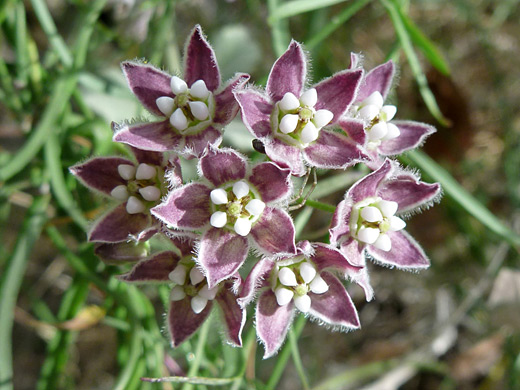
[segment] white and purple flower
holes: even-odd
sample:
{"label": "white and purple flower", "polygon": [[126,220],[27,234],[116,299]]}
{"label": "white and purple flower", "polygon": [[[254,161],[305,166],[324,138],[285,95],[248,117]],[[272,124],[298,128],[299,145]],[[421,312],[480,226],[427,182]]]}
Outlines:
{"label": "white and purple flower", "polygon": [[403,230],[406,224],[399,216],[412,212],[428,205],[439,197],[441,189],[439,184],[430,184],[421,182],[415,174],[403,170],[392,160],[386,159],[380,168],[355,183],[347,192],[344,200],[340,202],[334,214],[330,232],[331,244],[339,246],[341,250],[353,265],[365,266],[365,253],[379,263],[405,269],[417,269],[429,267],[429,261],[421,248],[410,235]]}
{"label": "white and purple flower", "polygon": [[167,158],[161,153],[132,149],[136,158],[136,162],[123,157],[96,157],[70,168],[71,172],[87,187],[113,199],[117,206],[95,221],[88,234],[88,241],[111,243],[117,243],[133,239],[139,241],[146,240],[159,229],[159,221],[150,215],[150,209],[159,204],[169,187],[173,187],[182,184],[179,157]]}
{"label": "white and purple flower", "polygon": [[227,280],[209,288],[206,279],[193,260],[193,248],[194,242],[192,237],[176,237],[171,240],[177,245],[177,251],[165,251],[152,256],[138,263],[126,274],[119,276],[120,281],[139,283],[170,283],[172,287],[167,318],[168,327],[173,347],[176,347],[190,337],[204,322],[211,312],[214,302],[219,307],[226,330],[226,337],[229,342],[237,347],[242,345],[241,333],[246,319],[245,310],[238,305],[236,294],[242,281],[238,273],[233,275],[232,280]]}
{"label": "white and purple flower", "polygon": [[[268,157],[281,166],[290,168],[293,175],[302,176],[306,173],[305,163],[311,166],[322,168],[343,169],[367,158],[360,147],[345,135],[325,128],[337,124],[355,98],[364,71],[358,69],[342,71],[304,91],[307,73],[307,59],[300,44],[293,41],[286,52],[273,65],[268,79],[265,94],[252,88],[235,90],[234,94],[239,103],[244,123],[253,136],[262,142]],[[362,129],[362,124],[356,125]]]}
{"label": "white and purple flower", "polygon": [[233,275],[245,261],[251,245],[261,253],[280,256],[295,253],[295,231],[292,219],[284,209],[284,204],[292,192],[292,184],[290,180],[290,171],[270,162],[262,163],[249,167],[244,156],[231,149],[218,149],[210,147],[199,161],[200,181],[187,184],[170,192],[167,199],[160,205],[152,209],[153,215],[162,221],[170,228],[200,233],[202,237],[198,249],[197,263],[204,269],[210,288]]}
{"label": "white and purple flower", "polygon": [[149,112],[165,119],[155,122],[115,125],[114,141],[126,143],[137,148],[159,152],[173,150],[198,157],[203,153],[208,144],[218,146],[222,138],[222,128],[232,120],[238,112],[238,106],[231,91],[244,85],[250,79],[248,74],[238,73],[222,87],[220,73],[214,51],[205,38],[200,26],[196,26],[187,41],[185,52],[184,79],[170,75],[150,65],[137,62],[123,62],[122,67],[130,89]]}
{"label": "white and purple flower", "polygon": [[[342,283],[335,275],[339,273],[343,277],[350,277],[356,280],[362,268],[351,265],[345,256],[338,250],[322,243],[317,243],[312,246],[307,240],[297,244],[297,255],[278,259],[264,258],[254,266],[243,285],[239,300],[240,305],[246,306],[258,295],[256,311],[256,331],[265,348],[264,359],[274,355],[283,343],[296,311],[306,314],[323,323],[341,330],[352,330],[360,327],[357,311],[348,293]],[[362,286],[367,293],[371,295],[371,287],[367,284]]]}

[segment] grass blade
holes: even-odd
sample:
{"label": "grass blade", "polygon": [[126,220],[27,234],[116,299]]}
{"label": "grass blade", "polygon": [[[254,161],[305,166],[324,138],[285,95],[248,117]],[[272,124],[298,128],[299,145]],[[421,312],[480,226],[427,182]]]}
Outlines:
{"label": "grass blade", "polygon": [[276,21],[310,11],[323,8],[337,4],[347,0],[322,0],[318,1],[314,0],[295,0],[286,2],[272,10],[268,19],[268,23],[272,23]]}

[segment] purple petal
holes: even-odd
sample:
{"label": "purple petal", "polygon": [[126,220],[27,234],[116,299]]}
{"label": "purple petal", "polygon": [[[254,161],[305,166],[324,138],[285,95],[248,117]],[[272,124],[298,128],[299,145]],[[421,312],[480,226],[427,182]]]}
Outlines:
{"label": "purple petal", "polygon": [[225,183],[232,181],[237,181],[245,178],[247,165],[244,157],[230,148],[217,149],[212,147],[210,147],[205,155],[200,159],[199,168],[203,176],[213,184],[218,187]]}
{"label": "purple petal", "polygon": [[216,147],[221,143],[222,139],[222,132],[211,125],[197,134],[191,135],[185,135],[185,147],[189,153],[196,157],[200,157],[206,150],[210,145]]}
{"label": "purple petal", "polygon": [[241,335],[246,319],[246,313],[245,309],[241,308],[237,302],[237,297],[230,291],[231,283],[228,282],[219,292],[216,297],[216,302],[217,300],[223,316],[227,331],[228,340],[235,346],[242,346],[242,339]]}
{"label": "purple petal", "polygon": [[328,291],[322,294],[315,294],[310,291],[309,295],[311,298],[311,307],[309,311],[311,315],[326,323],[334,326],[338,326],[349,329],[360,327],[357,311],[350,297],[342,283],[334,276],[327,272],[322,272],[321,276],[325,281],[329,287]]}
{"label": "purple petal", "polygon": [[408,150],[413,149],[421,145],[429,135],[433,134],[436,130],[433,126],[415,121],[392,121],[391,123],[395,124],[399,129],[401,133],[399,137],[383,142],[377,150],[383,155],[396,155]]}
{"label": "purple petal", "polygon": [[380,168],[356,182],[349,190],[346,195],[346,198],[351,198],[354,204],[367,198],[375,196],[379,185],[387,176],[391,174],[392,168],[391,160],[387,159]]}
{"label": "purple petal", "polygon": [[270,357],[276,353],[283,343],[290,325],[292,322],[294,314],[294,305],[292,301],[285,306],[279,306],[273,293],[270,289],[261,295],[258,301],[256,313],[256,329],[257,335],[264,345],[265,351],[263,358],[265,359]]}
{"label": "purple petal", "polygon": [[275,63],[272,68],[268,78],[266,89],[267,94],[276,102],[282,99],[285,93],[292,92],[298,99],[302,93],[302,89],[304,85],[307,71],[306,66],[306,57],[300,44],[293,40],[290,44],[287,50]]}
{"label": "purple petal", "polygon": [[266,207],[258,221],[255,222],[251,230],[251,234],[261,252],[268,254],[296,254],[295,239],[295,231],[292,219],[286,211],[276,208]]}
{"label": "purple petal", "polygon": [[123,62],[121,66],[128,83],[129,87],[146,109],[155,115],[164,117],[164,115],[157,106],[156,99],[163,96],[174,97],[170,85],[171,75],[168,74],[150,65],[133,62]]}
{"label": "purple petal", "polygon": [[396,177],[395,179],[386,181],[382,184],[378,191],[379,196],[384,199],[397,202],[399,205],[398,212],[401,213],[418,207],[432,201],[440,194],[441,188],[438,183],[430,184],[419,181],[416,176],[405,171],[404,173]]}
{"label": "purple petal", "polygon": [[269,136],[272,132],[270,117],[274,107],[267,97],[260,93],[252,89],[246,89],[244,90],[236,90],[233,92],[241,110],[242,120],[247,129],[251,132],[252,135],[258,138],[263,138]]}
{"label": "purple petal", "polygon": [[249,273],[247,277],[242,286],[240,294],[240,298],[238,298],[238,303],[243,307],[247,306],[254,299],[258,289],[269,286],[269,282],[268,278],[271,271],[275,263],[268,259],[264,258],[257,262]]}
{"label": "purple petal", "polygon": [[305,158],[311,165],[319,168],[332,169],[344,169],[361,161],[368,159],[369,157],[363,153],[361,149],[347,137],[335,132],[322,129],[317,140],[302,151]]}
{"label": "purple petal", "polygon": [[165,168],[165,177],[170,187],[178,187],[182,185],[183,181],[181,169],[180,158],[177,156],[170,156],[167,164]]}
{"label": "purple petal", "polygon": [[248,74],[241,73],[237,73],[226,85],[222,91],[215,95],[215,116],[213,119],[214,124],[227,125],[237,114],[239,110],[239,106],[233,94],[233,91],[240,89],[246,84],[250,77]]}
{"label": "purple petal", "polygon": [[331,269],[338,270],[344,274],[350,273],[354,273],[359,272],[361,268],[357,266],[353,266],[345,256],[338,250],[328,245],[320,243],[316,243],[314,247],[315,251],[314,255],[312,256],[312,260],[320,271],[327,269]]}
{"label": "purple petal", "polygon": [[166,201],[151,209],[151,213],[166,224],[178,229],[196,230],[205,227],[209,222],[211,212],[210,207],[210,195],[211,189],[204,184],[196,183],[191,183],[177,189],[171,191]]}
{"label": "purple petal", "polygon": [[347,237],[345,241],[340,244],[340,249],[341,251],[353,266],[364,267],[366,263],[365,257],[364,253],[365,245],[361,243],[355,239],[351,237]]}
{"label": "purple petal", "polygon": [[374,291],[371,285],[367,267],[366,266],[361,269],[355,273],[348,272],[347,276],[354,282],[360,286],[363,290],[365,294],[366,300],[368,302],[372,300],[374,296]]}
{"label": "purple petal", "polygon": [[362,56],[361,54],[351,52],[350,56],[351,60],[350,64],[349,69],[353,69],[358,67],[361,66]]}
{"label": "purple petal", "polygon": [[346,237],[350,237],[350,214],[352,209],[352,205],[350,201],[343,200],[337,206],[332,218],[331,224],[331,228],[329,229],[330,239],[331,244],[335,246],[340,244]]}
{"label": "purple petal", "polygon": [[378,262],[382,264],[394,266],[403,269],[420,269],[429,267],[430,262],[420,246],[417,243],[406,231],[390,232],[387,232],[391,240],[392,245],[390,250],[387,252],[380,250],[370,245],[367,245],[367,252]]}
{"label": "purple petal", "polygon": [[181,146],[182,136],[176,132],[174,128],[170,124],[168,120],[167,121],[144,123],[140,123],[128,125],[124,125],[115,129],[116,132],[113,137],[113,141],[127,144],[139,149],[161,152],[177,149]]}
{"label": "purple petal", "polygon": [[106,195],[110,196],[111,192],[116,186],[126,184],[126,180],[121,177],[118,171],[118,166],[122,164],[126,164],[134,166],[134,162],[124,158],[114,157],[97,157],[91,159],[84,163],[73,166],[68,170],[73,174],[86,186],[90,188],[101,192]]}
{"label": "purple petal", "polygon": [[130,235],[137,235],[143,230],[147,228],[150,224],[151,218],[149,214],[140,213],[136,214],[129,214],[126,210],[126,202],[113,209],[96,221],[88,235],[88,241],[113,243],[118,242],[127,241]]}
{"label": "purple petal", "polygon": [[148,259],[142,261],[137,264],[127,273],[119,276],[118,279],[127,282],[168,282],[169,280],[168,276],[170,272],[174,270],[180,259],[178,255],[170,251],[166,251],[157,254]]}
{"label": "purple petal", "polygon": [[332,123],[336,123],[339,119],[346,111],[354,100],[363,74],[362,69],[357,69],[355,70],[347,70],[340,72],[329,78],[322,81],[315,86],[317,91],[318,99],[315,110],[326,109],[332,112],[334,116]]}
{"label": "purple petal", "polygon": [[209,288],[211,288],[221,281],[230,277],[241,267],[245,260],[249,250],[249,246],[247,238],[239,235],[224,228],[210,228],[204,235],[201,241],[199,250],[198,261],[205,270]]}
{"label": "purple petal", "polygon": [[366,142],[366,131],[365,133],[363,122],[355,119],[343,118],[339,120],[338,124],[354,142],[362,146],[364,146]]}
{"label": "purple petal", "polygon": [[209,301],[203,311],[198,314],[194,313],[191,307],[191,298],[187,297],[185,299],[178,301],[174,301],[170,302],[170,307],[168,315],[168,327],[173,347],[177,347],[196,332],[197,330],[207,318],[210,314],[213,302]]}
{"label": "purple petal", "polygon": [[139,148],[130,147],[133,153],[136,157],[137,163],[144,163],[158,166],[163,167],[164,165],[164,153],[156,152],[145,150],[137,149]]}
{"label": "purple petal", "polygon": [[170,236],[169,237],[171,241],[176,247],[179,250],[181,257],[185,257],[194,253],[194,249],[195,239],[199,236],[192,234],[185,233],[180,235]]}
{"label": "purple petal", "polygon": [[295,176],[303,176],[307,172],[303,163],[301,150],[298,147],[289,145],[282,141],[276,138],[264,143],[266,153],[269,158],[283,168],[288,168],[291,170],[291,174]]}
{"label": "purple petal", "polygon": [[185,51],[185,80],[189,87],[198,80],[203,80],[210,91],[214,91],[220,86],[220,74],[215,54],[212,48],[205,38],[202,31],[201,27],[197,25],[188,39]]}
{"label": "purple petal", "polygon": [[391,60],[374,68],[367,74],[360,88],[356,101],[360,102],[369,97],[374,91],[379,91],[385,100],[391,87],[393,78],[395,73],[395,64]]}
{"label": "purple petal", "polygon": [[258,164],[254,167],[248,181],[255,186],[256,189],[260,194],[262,201],[266,203],[277,201],[287,198],[292,193],[292,188],[291,173],[289,169],[282,169],[275,164],[270,162],[266,162]]}
{"label": "purple petal", "polygon": [[105,263],[111,265],[118,265],[130,262],[134,262],[142,260],[148,256],[148,249],[142,244],[131,242],[120,242],[118,243],[99,243],[94,245],[94,253]]}

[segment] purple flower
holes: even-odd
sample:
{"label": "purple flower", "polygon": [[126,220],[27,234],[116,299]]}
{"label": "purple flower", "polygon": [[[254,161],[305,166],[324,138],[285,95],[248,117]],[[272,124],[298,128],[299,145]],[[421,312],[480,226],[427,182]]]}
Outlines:
{"label": "purple flower", "polygon": [[400,216],[408,214],[428,205],[439,197],[441,189],[439,184],[428,184],[420,181],[415,174],[402,170],[396,163],[386,159],[380,168],[355,183],[347,192],[344,199],[338,206],[334,214],[330,234],[331,244],[340,246],[341,250],[353,265],[365,266],[365,253],[379,263],[406,269],[416,269],[428,267],[430,262],[421,248],[410,235],[403,230],[406,224]]}
{"label": "purple flower", "polygon": [[269,162],[262,163],[249,167],[244,157],[231,149],[218,149],[210,146],[199,162],[199,170],[202,180],[188,184],[172,191],[162,204],[152,209],[152,214],[172,228],[200,233],[202,236],[198,251],[197,261],[205,272],[210,288],[233,275],[245,261],[251,243],[261,253],[273,255],[295,254],[295,232],[293,222],[289,214],[281,208],[292,192],[292,188],[289,169],[280,169],[276,164]]}
{"label": "purple flower", "polygon": [[158,231],[159,225],[157,220],[150,215],[150,208],[160,203],[160,199],[166,194],[169,186],[177,186],[182,184],[179,157],[165,158],[162,153],[148,152],[133,149],[137,162],[121,157],[96,157],[70,168],[71,172],[87,187],[113,199],[117,202],[116,206],[95,221],[88,234],[88,241],[115,243],[133,239],[139,241],[146,240]]}
{"label": "purple flower", "polygon": [[350,264],[343,254],[336,249],[324,244],[318,243],[313,246],[307,241],[298,243],[296,256],[285,257],[281,259],[273,259],[265,258],[256,264],[248,276],[243,286],[239,303],[244,306],[250,303],[255,295],[259,294],[256,310],[256,331],[265,348],[264,358],[268,358],[275,354],[282,344],[293,319],[296,310],[309,315],[320,322],[341,330],[349,330],[359,328],[359,321],[356,309],[348,293],[341,282],[334,274],[339,272],[343,276],[356,276],[361,269]]}
{"label": "purple flower", "polygon": [[[396,155],[417,147],[422,144],[427,137],[436,131],[433,126],[419,122],[411,121],[393,120],[398,108],[393,105],[385,105],[384,102],[390,90],[395,72],[395,65],[391,60],[367,72],[362,82],[355,101],[352,106],[349,113],[355,120],[345,118],[340,125],[357,143],[364,146],[371,156],[373,163],[368,165],[378,168],[382,161],[378,155],[385,156]],[[351,67],[355,68],[359,62],[359,57],[353,53]],[[363,123],[364,131],[359,131],[359,122]]]}
{"label": "purple flower", "polygon": [[300,44],[292,40],[288,49],[273,65],[268,79],[265,93],[252,89],[235,90],[234,94],[239,103],[244,124],[253,135],[263,143],[267,156],[281,166],[290,168],[293,175],[300,176],[305,174],[304,162],[316,167],[325,168],[343,169],[366,158],[360,148],[345,135],[323,128],[336,124],[347,110],[354,99],[363,73],[360,69],[342,71],[304,91],[306,81],[307,67],[306,57]]}
{"label": "purple flower", "polygon": [[144,150],[161,151],[175,150],[191,155],[200,156],[208,144],[217,145],[221,142],[222,128],[232,120],[238,112],[238,106],[232,94],[233,89],[243,86],[249,80],[249,75],[238,73],[222,87],[220,74],[214,51],[203,35],[201,28],[197,24],[187,41],[185,52],[184,79],[170,75],[150,65],[136,62],[123,62],[122,68],[130,88],[146,109],[163,120],[155,122],[115,125],[114,141],[125,143]]}
{"label": "purple flower", "polygon": [[177,237],[172,239],[178,248],[178,252],[168,251],[159,253],[136,264],[131,271],[119,277],[122,281],[131,282],[157,282],[168,283],[172,285],[167,321],[173,347],[177,347],[194,333],[208,317],[215,301],[219,307],[226,329],[226,335],[229,342],[237,347],[242,345],[241,333],[246,319],[245,310],[238,305],[235,294],[240,287],[241,279],[238,273],[233,275],[233,281],[229,280],[220,283],[210,288],[205,277],[192,258],[193,246],[194,242],[192,238]]}

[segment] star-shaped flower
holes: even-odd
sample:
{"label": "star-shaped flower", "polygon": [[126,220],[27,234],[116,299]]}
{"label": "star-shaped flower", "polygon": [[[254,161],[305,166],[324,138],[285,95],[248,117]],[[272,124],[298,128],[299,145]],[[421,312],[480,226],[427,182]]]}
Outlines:
{"label": "star-shaped flower", "polygon": [[343,276],[351,276],[356,277],[361,268],[351,265],[340,251],[322,243],[316,243],[313,248],[308,241],[298,243],[296,256],[285,257],[280,259],[274,259],[264,258],[254,266],[244,283],[239,303],[244,306],[248,304],[259,294],[256,310],[256,331],[265,348],[264,359],[274,355],[283,343],[296,311],[307,314],[321,322],[338,329],[347,330],[355,329],[360,327],[357,311],[347,291],[335,274],[339,273]]}
{"label": "star-shaped flower", "polygon": [[161,153],[132,149],[136,158],[136,162],[123,157],[96,157],[70,168],[71,172],[87,187],[113,199],[118,205],[96,220],[88,233],[88,241],[114,243],[126,241],[132,238],[138,241],[147,239],[159,229],[159,221],[151,216],[149,209],[159,204],[161,199],[166,193],[169,186],[178,186],[182,184],[179,157],[172,157],[168,159]]}
{"label": "star-shaped flower", "polygon": [[249,75],[238,73],[222,87],[221,78],[214,51],[205,38],[200,26],[196,26],[187,41],[185,52],[184,79],[170,75],[150,65],[131,61],[123,62],[122,68],[130,88],[146,109],[155,116],[163,117],[161,121],[130,124],[114,125],[114,141],[122,142],[143,150],[162,151],[174,150],[198,157],[203,153],[208,144],[217,145],[221,142],[222,128],[232,120],[238,112],[238,106],[231,91],[244,85],[249,80]]}
{"label": "star-shaped flower", "polygon": [[338,206],[334,214],[330,232],[330,240],[332,245],[337,245],[353,265],[365,266],[365,253],[379,263],[406,269],[417,269],[429,267],[429,261],[422,249],[408,233],[402,229],[407,225],[400,216],[417,210],[428,205],[439,197],[441,189],[439,184],[430,184],[421,182],[415,174],[402,170],[396,163],[386,159],[380,168],[355,183],[347,192],[344,199]]}
{"label": "star-shaped flower", "polygon": [[194,241],[192,237],[177,237],[172,239],[179,250],[161,252],[136,264],[131,271],[118,278],[124,281],[129,282],[146,283],[155,282],[170,283],[172,287],[167,318],[168,327],[173,347],[176,347],[190,337],[204,322],[208,317],[215,301],[219,307],[226,330],[226,335],[229,342],[237,347],[242,345],[241,333],[246,319],[245,310],[238,305],[235,293],[240,289],[241,279],[238,273],[233,276],[233,280],[227,280],[209,288],[206,279],[193,260],[193,249]]}
{"label": "star-shaped flower", "polygon": [[204,269],[210,288],[234,274],[244,262],[251,244],[261,253],[280,256],[295,253],[295,231],[292,219],[284,209],[284,203],[292,193],[292,186],[289,170],[281,168],[271,162],[259,163],[249,168],[244,156],[229,148],[219,149],[210,147],[200,159],[198,168],[202,179],[173,190],[162,204],[152,209],[152,214],[173,229],[196,232],[202,235],[198,251],[197,263]]}
{"label": "star-shaped flower", "polygon": [[326,128],[339,122],[341,117],[347,110],[354,99],[363,73],[360,69],[342,71],[306,90],[307,62],[303,49],[299,43],[292,41],[288,49],[273,65],[268,79],[265,93],[251,88],[236,90],[234,94],[239,103],[244,123],[253,136],[262,141],[267,156],[281,166],[290,168],[293,175],[302,176],[306,172],[304,164],[321,168],[343,169],[367,158],[360,148],[345,135]]}
{"label": "star-shaped flower", "polygon": [[[384,104],[391,87],[395,72],[395,66],[391,60],[369,71],[361,83],[357,96],[349,112],[352,119],[345,118],[340,124],[350,137],[365,148],[373,161],[369,165],[375,169],[384,161],[379,156],[386,156],[397,155],[421,145],[427,137],[436,131],[433,126],[418,122],[406,120],[394,120],[397,110],[396,106]],[[352,62],[351,67],[356,68],[359,61],[358,55],[352,54]],[[359,131],[358,122],[363,122],[364,131]]]}

